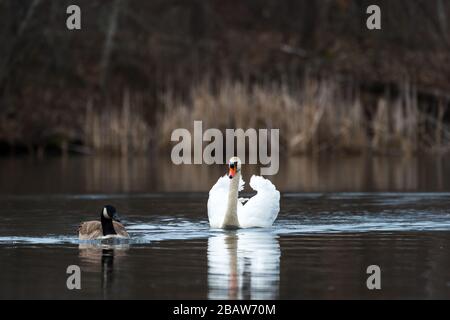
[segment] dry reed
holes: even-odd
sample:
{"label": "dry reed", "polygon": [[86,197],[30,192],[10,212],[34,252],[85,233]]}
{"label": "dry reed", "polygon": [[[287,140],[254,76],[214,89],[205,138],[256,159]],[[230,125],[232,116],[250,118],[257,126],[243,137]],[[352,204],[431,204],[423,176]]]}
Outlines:
{"label": "dry reed", "polygon": [[158,115],[156,131],[160,149],[171,148],[170,135],[175,128],[192,128],[193,120],[203,120],[203,128],[217,128],[223,130],[227,128],[280,128],[280,145],[291,154],[314,153],[325,151],[336,151],[348,153],[361,153],[369,150],[383,154],[394,153],[411,154],[424,149],[429,150],[436,146],[442,149],[450,143],[447,126],[443,122],[445,111],[442,107],[437,117],[427,117],[420,111],[417,93],[413,87],[406,85],[402,87],[400,95],[396,99],[379,98],[373,117],[367,116],[361,100],[356,93],[351,96],[342,94],[343,90],[337,81],[329,80],[314,80],[308,79],[300,86],[295,87],[282,83],[272,83],[249,85],[239,81],[234,82],[226,79],[214,86],[207,80],[193,86],[188,99],[181,99],[169,90],[164,94],[163,103],[164,108]]}
{"label": "dry reed", "polygon": [[151,136],[151,130],[142,113],[135,105],[132,105],[129,92],[125,90],[122,106],[121,108],[108,108],[102,111],[95,111],[91,102],[88,102],[86,109],[84,134],[85,138],[85,145],[91,148],[94,152],[118,154],[125,156],[138,153],[145,153],[149,147]]}

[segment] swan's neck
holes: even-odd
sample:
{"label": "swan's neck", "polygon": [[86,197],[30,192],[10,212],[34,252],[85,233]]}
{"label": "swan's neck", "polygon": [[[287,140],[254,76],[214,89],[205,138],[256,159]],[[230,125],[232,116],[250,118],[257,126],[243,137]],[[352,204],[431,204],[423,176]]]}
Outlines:
{"label": "swan's neck", "polygon": [[228,203],[227,208],[222,226],[222,228],[227,229],[235,229],[240,227],[237,214],[237,207],[238,197],[239,183],[241,175],[240,171],[235,174],[231,181],[228,194]]}

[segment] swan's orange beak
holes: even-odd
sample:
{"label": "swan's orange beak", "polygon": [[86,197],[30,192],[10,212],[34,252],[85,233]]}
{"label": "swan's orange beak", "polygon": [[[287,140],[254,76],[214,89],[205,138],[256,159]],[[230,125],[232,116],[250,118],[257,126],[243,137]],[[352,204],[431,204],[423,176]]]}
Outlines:
{"label": "swan's orange beak", "polygon": [[236,167],[230,167],[229,170],[229,178],[231,179],[235,176],[236,172]]}

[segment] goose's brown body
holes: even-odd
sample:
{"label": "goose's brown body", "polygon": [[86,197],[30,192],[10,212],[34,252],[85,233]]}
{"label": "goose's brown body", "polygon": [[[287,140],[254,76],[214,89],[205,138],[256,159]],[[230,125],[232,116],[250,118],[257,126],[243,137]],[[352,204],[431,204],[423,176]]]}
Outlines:
{"label": "goose's brown body", "polygon": [[[79,240],[93,240],[101,238],[104,236],[101,221],[88,221],[81,224],[78,229],[79,236]],[[129,238],[129,235],[122,224],[113,220],[113,225],[116,235],[110,235],[115,236]]]}

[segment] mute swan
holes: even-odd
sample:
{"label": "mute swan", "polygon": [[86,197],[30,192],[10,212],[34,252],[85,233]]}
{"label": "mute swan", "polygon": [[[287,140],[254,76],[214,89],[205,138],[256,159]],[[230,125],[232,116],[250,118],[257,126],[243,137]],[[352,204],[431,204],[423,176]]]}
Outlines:
{"label": "mute swan", "polygon": [[129,236],[125,228],[121,223],[115,208],[107,204],[103,209],[103,210],[100,216],[100,221],[90,221],[84,222],[79,226],[78,230],[79,236],[79,240],[93,240],[97,239],[120,238],[128,238]]}
{"label": "mute swan", "polygon": [[211,189],[209,193],[208,205],[208,215],[211,228],[217,228],[230,229],[256,227],[270,227],[277,217],[279,210],[280,193],[270,181],[260,176],[253,175],[250,180],[250,186],[258,193],[250,199],[238,198],[238,192],[242,190],[244,186],[244,182],[241,176],[241,160],[237,157],[232,157],[229,162],[229,174],[219,178],[215,185]]}

